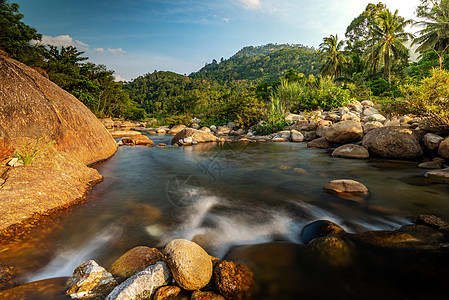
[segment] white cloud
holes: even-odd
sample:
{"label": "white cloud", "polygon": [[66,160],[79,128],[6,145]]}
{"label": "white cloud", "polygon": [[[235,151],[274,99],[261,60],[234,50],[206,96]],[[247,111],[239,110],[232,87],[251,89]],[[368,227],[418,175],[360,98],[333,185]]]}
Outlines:
{"label": "white cloud", "polygon": [[94,51],[101,54],[105,53],[105,49],[103,48],[95,48]]}
{"label": "white cloud", "polygon": [[116,75],[115,77],[115,81],[118,82],[128,82],[127,80],[119,75]]}
{"label": "white cloud", "polygon": [[108,48],[108,51],[109,53],[114,55],[126,53],[126,51],[125,51],[121,48],[114,49]]}
{"label": "white cloud", "polygon": [[262,7],[260,0],[240,0],[240,2],[242,2],[244,4],[245,8],[250,9],[257,9]]}
{"label": "white cloud", "polygon": [[72,46],[84,51],[90,50],[89,49],[89,45],[78,40],[74,41],[72,37],[68,35],[62,35],[54,37],[43,35],[41,43],[45,45],[50,45],[58,47],[62,47],[63,46],[65,47]]}

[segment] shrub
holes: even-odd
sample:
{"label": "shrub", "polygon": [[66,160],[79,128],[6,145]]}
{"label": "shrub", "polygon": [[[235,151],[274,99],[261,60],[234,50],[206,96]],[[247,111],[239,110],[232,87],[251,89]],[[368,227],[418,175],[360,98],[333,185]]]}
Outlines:
{"label": "shrub", "polygon": [[449,128],[449,70],[433,69],[430,72],[430,76],[420,81],[420,83],[416,84],[411,83],[401,86],[400,89],[406,99],[398,104],[398,106],[402,107],[408,112],[421,117],[424,117],[427,124],[431,126]]}

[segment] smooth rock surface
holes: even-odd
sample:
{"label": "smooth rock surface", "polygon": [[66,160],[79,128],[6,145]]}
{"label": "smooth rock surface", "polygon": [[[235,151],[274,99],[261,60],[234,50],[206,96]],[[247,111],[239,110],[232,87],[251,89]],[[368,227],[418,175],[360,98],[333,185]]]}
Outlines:
{"label": "smooth rock surface", "polygon": [[369,158],[369,153],[367,149],[361,146],[353,144],[347,144],[337,148],[332,152],[332,156],[338,157],[349,158],[357,158],[362,159]]}
{"label": "smooth rock surface", "polygon": [[330,221],[326,220],[319,220],[306,225],[303,229],[301,233],[301,240],[306,244],[316,238],[324,237],[329,236],[333,236],[344,232],[343,228],[336,224]]}
{"label": "smooth rock surface", "polygon": [[305,138],[302,133],[298,131],[293,129],[292,131],[291,129],[291,141],[294,142],[303,142]]}
{"label": "smooth rock surface", "polygon": [[154,146],[154,143],[146,136],[141,134],[139,135],[135,135],[131,137],[125,137],[121,140],[124,145],[133,146],[139,145],[144,146]]}
{"label": "smooth rock surface", "polygon": [[307,146],[308,148],[312,148],[327,149],[332,147],[332,145],[325,137],[321,137],[313,140],[308,143]]}
{"label": "smooth rock surface", "polygon": [[117,284],[117,283],[111,274],[105,269],[92,260],[87,260],[75,269],[72,275],[67,282],[67,289],[66,294],[71,296],[73,298],[83,299],[96,298],[102,298],[110,292]]}
{"label": "smooth rock surface", "polygon": [[449,137],[446,137],[440,144],[438,150],[438,154],[442,157],[446,159],[449,159]]}
{"label": "smooth rock surface", "polygon": [[143,300],[150,299],[155,293],[158,288],[168,283],[171,276],[168,266],[163,262],[158,262],[128,279],[113,290],[106,298],[106,300]]}
{"label": "smooth rock surface", "polygon": [[352,180],[344,179],[342,180],[334,180],[329,182],[324,186],[324,190],[327,192],[335,193],[340,194],[340,193],[357,195],[363,195],[368,193],[368,189],[362,183]]}
{"label": "smooth rock surface", "polygon": [[342,121],[337,123],[333,125],[327,130],[325,135],[326,139],[330,142],[337,143],[347,143],[356,141],[360,140],[363,136],[363,130],[361,124],[358,122],[350,120]]}
{"label": "smooth rock surface", "polygon": [[139,246],[129,250],[114,262],[109,269],[110,273],[120,281],[120,282],[142,271],[148,267],[160,261],[164,260],[162,253],[157,249],[144,246]]}
{"label": "smooth rock surface", "polygon": [[171,128],[168,132],[168,134],[173,135],[175,135],[187,127],[184,125],[175,125],[175,126]]}
{"label": "smooth rock surface", "polygon": [[426,148],[433,151],[438,149],[441,143],[444,139],[444,138],[438,135],[432,133],[428,133],[426,134],[425,135],[423,141]]}
{"label": "smooth rock surface", "polygon": [[174,278],[179,286],[187,290],[195,290],[200,289],[207,285],[211,278],[212,274],[212,262],[210,257],[205,250],[195,243],[184,239],[177,239],[172,241],[165,246],[164,253],[166,261],[172,272]]}
{"label": "smooth rock surface", "polygon": [[445,168],[447,169],[436,170],[427,172],[425,175],[428,178],[432,180],[443,182],[449,182],[449,168]]}

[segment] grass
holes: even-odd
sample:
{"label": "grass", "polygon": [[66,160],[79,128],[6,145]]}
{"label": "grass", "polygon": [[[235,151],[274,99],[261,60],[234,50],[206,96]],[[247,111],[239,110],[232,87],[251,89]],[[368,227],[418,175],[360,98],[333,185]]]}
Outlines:
{"label": "grass", "polygon": [[33,163],[37,157],[45,155],[47,155],[52,147],[53,147],[53,141],[49,142],[50,143],[42,144],[43,137],[37,139],[35,143],[33,145],[33,142],[29,142],[25,144],[21,144],[21,148],[17,149],[14,155],[17,158],[21,161],[22,161],[24,165],[29,165]]}

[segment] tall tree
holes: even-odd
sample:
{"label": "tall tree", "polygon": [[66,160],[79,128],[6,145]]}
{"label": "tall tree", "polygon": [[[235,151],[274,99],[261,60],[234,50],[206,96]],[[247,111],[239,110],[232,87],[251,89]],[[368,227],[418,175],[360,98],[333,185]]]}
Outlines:
{"label": "tall tree", "polygon": [[0,0],[0,49],[6,52],[13,57],[26,63],[36,60],[37,52],[42,49],[38,46],[33,46],[30,41],[37,40],[41,40],[42,35],[38,33],[35,29],[22,22],[23,14],[19,13],[19,5],[16,3],[7,3],[10,1],[4,0]]}
{"label": "tall tree", "polygon": [[325,76],[330,76],[335,79],[336,79],[341,75],[344,64],[348,62],[346,55],[342,49],[344,44],[343,40],[338,41],[338,35],[331,35],[328,37],[323,38],[323,43],[320,44],[319,53],[320,51],[320,62],[324,62],[320,69],[320,73]]}
{"label": "tall tree", "polygon": [[421,0],[422,5],[417,7],[417,17],[424,19],[414,24],[422,27],[414,41],[415,44],[419,44],[417,51],[422,54],[431,51],[435,51],[438,55],[440,68],[442,68],[444,55],[449,51],[449,0]]}
{"label": "tall tree", "polygon": [[409,49],[403,44],[406,40],[414,38],[412,34],[405,31],[405,27],[413,23],[413,20],[406,20],[402,17],[398,15],[397,9],[393,15],[390,10],[387,9],[379,13],[376,17],[376,22],[372,28],[373,34],[372,47],[368,52],[371,57],[370,61],[374,61],[375,63],[383,66],[385,76],[387,79],[391,88],[391,69],[394,62],[401,60],[408,60],[409,54]]}

